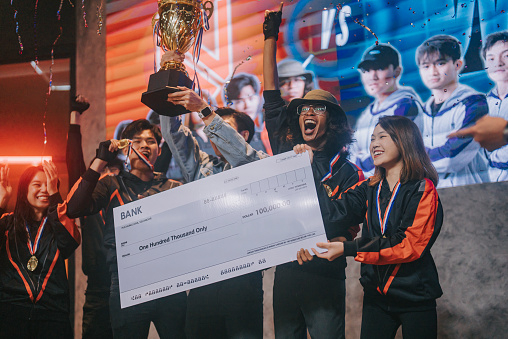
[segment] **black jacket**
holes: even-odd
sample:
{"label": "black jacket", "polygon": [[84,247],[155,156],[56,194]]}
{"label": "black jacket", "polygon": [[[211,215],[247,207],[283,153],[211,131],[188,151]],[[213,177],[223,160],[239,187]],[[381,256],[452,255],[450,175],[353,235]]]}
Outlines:
{"label": "black jacket", "polygon": [[[314,180],[326,233],[329,240],[340,236],[350,240],[354,239],[359,231],[358,224],[352,225],[332,221],[329,214],[331,197],[336,196],[363,179],[363,173],[359,168],[346,159],[346,155],[341,153],[342,149],[337,149],[332,153],[321,151],[315,151],[312,166]],[[279,154],[286,151],[292,150],[294,145],[286,139],[288,126],[287,121],[287,109],[279,91],[264,91],[265,101],[265,121],[272,148],[274,154]],[[329,263],[326,259],[315,258],[315,260],[301,266],[295,261],[278,267],[278,269],[298,269],[326,276],[344,279],[345,273],[346,261],[344,257]]]}
{"label": "black jacket", "polygon": [[159,173],[155,173],[155,177],[151,180],[147,182],[143,181],[138,177],[126,171],[121,171],[118,176],[111,175],[106,176],[99,180],[100,174],[89,168],[73,187],[68,196],[68,204],[67,215],[72,218],[86,216],[95,214],[104,209],[103,215],[105,224],[104,235],[104,243],[107,250],[107,261],[110,266],[110,272],[116,272],[116,248],[114,227],[113,208],[117,207],[138,199],[138,194],[146,196],[158,193],[181,185],[179,182],[168,179]]}
{"label": "black jacket", "polygon": [[27,269],[27,263],[32,255],[29,250],[26,239],[22,240],[15,236],[13,228],[14,214],[3,214],[0,221],[0,318],[4,314],[24,319],[49,319],[57,321],[68,321],[69,311],[69,288],[66,272],[65,261],[79,245],[81,240],[80,234],[74,220],[68,218],[65,214],[66,207],[58,193],[50,196],[50,205],[48,211],[47,220],[43,228],[41,222],[29,222],[32,244],[37,236],[37,230],[42,229],[38,248],[34,254],[38,260],[37,268],[32,272]]}
{"label": "black jacket", "polygon": [[[363,221],[362,234],[360,238],[344,243],[345,255],[352,256],[362,264],[360,280],[367,296],[385,296],[398,301],[419,302],[432,301],[442,295],[437,272],[430,250],[440,231],[443,219],[443,210],[434,184],[428,179],[410,181],[401,185],[393,201],[392,208],[387,208],[392,195],[386,180],[373,186],[369,186],[370,178],[354,186],[336,198],[330,211],[331,219],[349,224],[356,224]],[[381,219],[388,213],[384,234],[382,233],[378,213],[377,193],[380,185],[379,202]]]}

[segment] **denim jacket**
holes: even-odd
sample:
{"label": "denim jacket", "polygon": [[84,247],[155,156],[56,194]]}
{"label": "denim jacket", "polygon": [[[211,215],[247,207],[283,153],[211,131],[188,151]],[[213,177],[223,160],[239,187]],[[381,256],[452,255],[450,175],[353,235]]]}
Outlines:
{"label": "denim jacket", "polygon": [[170,149],[176,162],[181,169],[185,182],[189,182],[200,179],[219,172],[264,158],[269,156],[266,153],[254,150],[237,131],[224,121],[218,114],[212,121],[212,123],[204,128],[204,131],[207,136],[216,146],[227,162],[223,161],[219,158],[201,151],[198,145],[197,140],[193,137],[190,129],[182,124],[180,116],[174,117],[161,116],[160,119],[162,134]]}

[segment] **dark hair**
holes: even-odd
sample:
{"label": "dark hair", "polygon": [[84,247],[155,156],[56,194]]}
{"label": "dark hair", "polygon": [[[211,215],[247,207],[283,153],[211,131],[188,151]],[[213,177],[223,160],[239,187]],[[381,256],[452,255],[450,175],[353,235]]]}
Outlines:
{"label": "dark hair", "polygon": [[504,42],[508,42],[508,31],[500,31],[502,32],[498,32],[490,34],[486,37],[484,46],[482,49],[482,54],[484,61],[486,58],[486,54],[489,49],[493,47],[496,43],[500,41]]}
{"label": "dark hair", "polygon": [[419,66],[423,59],[432,55],[436,55],[440,58],[451,58],[453,62],[461,58],[461,49],[459,41],[455,37],[448,35],[437,35],[428,39],[417,48],[416,55],[416,62],[418,66]]}
{"label": "dark hair", "polygon": [[33,208],[30,204],[27,197],[28,195],[28,189],[31,182],[36,175],[40,172],[44,173],[42,166],[34,167],[36,166],[31,166],[24,171],[21,176],[18,183],[17,197],[14,211],[14,215],[13,233],[23,241],[27,241],[28,237],[25,225],[29,222],[34,220],[35,216]]}
{"label": "dark hair", "polygon": [[[324,151],[328,154],[337,154],[340,150],[342,154],[346,155],[349,153],[343,148],[352,143],[354,132],[346,119],[342,118],[343,114],[334,110],[336,108],[327,106],[328,113],[327,126],[325,134],[326,143],[324,146]],[[288,125],[287,132],[281,134],[281,137],[287,139],[282,141],[290,142],[293,145],[301,144],[305,143],[300,127],[299,120],[299,115],[295,114],[290,114],[288,117]]]}
{"label": "dark hair", "polygon": [[249,135],[246,143],[250,143],[254,135],[255,129],[255,125],[253,121],[247,113],[239,112],[231,108],[227,107],[222,107],[216,109],[215,113],[224,119],[225,118],[232,117],[235,121],[237,125],[237,131],[240,132],[244,131],[248,131]]}
{"label": "dark hair", "polygon": [[245,74],[239,74],[232,79],[230,81],[224,89],[225,92],[227,92],[227,96],[228,104],[233,100],[238,99],[240,95],[241,90],[246,86],[252,86],[253,90],[257,95],[259,92],[259,83],[257,83],[253,75],[248,74],[244,73]]}
{"label": "dark hair", "polygon": [[121,135],[121,139],[133,139],[135,135],[139,134],[146,130],[150,130],[159,144],[161,143],[162,137],[160,130],[157,125],[152,125],[148,120],[144,119],[139,119],[132,122],[126,126]]}
{"label": "dark hair", "polygon": [[[413,121],[403,116],[386,116],[380,118],[377,125],[381,126],[389,135],[395,144],[401,156],[403,163],[399,182],[404,183],[410,180],[420,180],[427,178],[433,182],[437,187],[438,179],[438,175],[425,149],[424,143],[419,129]],[[376,166],[374,176],[371,177],[369,185],[374,186],[387,176],[384,168]]]}

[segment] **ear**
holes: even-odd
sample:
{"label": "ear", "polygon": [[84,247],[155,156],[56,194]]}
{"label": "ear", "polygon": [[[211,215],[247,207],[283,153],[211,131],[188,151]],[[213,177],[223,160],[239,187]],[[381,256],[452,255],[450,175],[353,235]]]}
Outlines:
{"label": "ear", "polygon": [[401,66],[397,66],[399,67],[395,68],[394,73],[394,78],[398,78],[401,74],[402,70]]}
{"label": "ear", "polygon": [[159,145],[158,146],[158,151],[157,156],[158,158],[161,154],[162,147]]}
{"label": "ear", "polygon": [[238,133],[243,137],[246,142],[247,142],[247,141],[249,137],[249,131],[245,130],[242,131]]}
{"label": "ear", "polygon": [[459,59],[455,61],[455,66],[457,71],[460,71],[461,70],[464,63],[465,62],[461,59]]}

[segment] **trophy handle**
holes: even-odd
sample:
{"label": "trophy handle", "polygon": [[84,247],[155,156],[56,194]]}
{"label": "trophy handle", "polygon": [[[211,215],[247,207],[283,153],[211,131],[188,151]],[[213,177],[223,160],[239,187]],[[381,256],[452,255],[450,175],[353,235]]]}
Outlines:
{"label": "trophy handle", "polygon": [[158,11],[157,13],[156,11],[152,17],[152,22],[151,20],[152,24],[152,29],[155,25],[156,21],[160,20],[155,17],[158,15]]}
{"label": "trophy handle", "polygon": [[214,10],[214,6],[212,1],[208,0],[207,1],[203,3],[203,9],[205,12],[208,18],[209,19],[210,19],[212,15]]}

